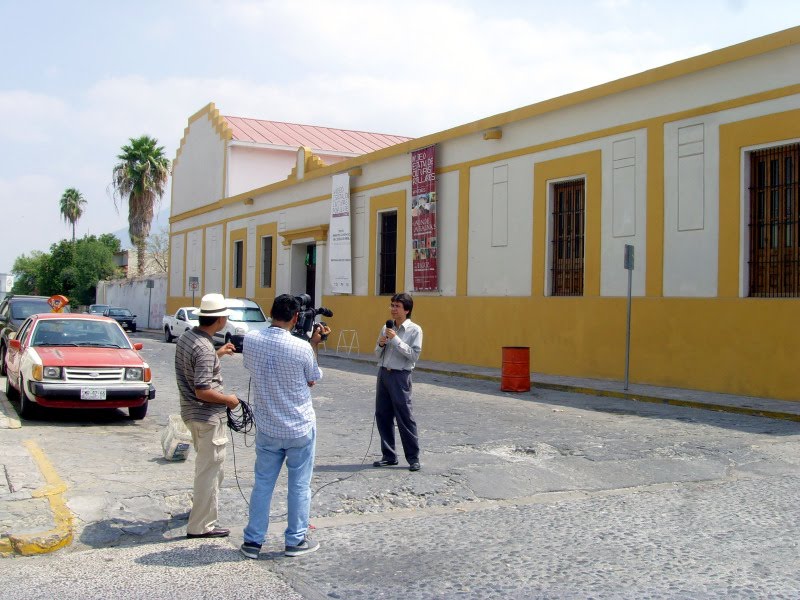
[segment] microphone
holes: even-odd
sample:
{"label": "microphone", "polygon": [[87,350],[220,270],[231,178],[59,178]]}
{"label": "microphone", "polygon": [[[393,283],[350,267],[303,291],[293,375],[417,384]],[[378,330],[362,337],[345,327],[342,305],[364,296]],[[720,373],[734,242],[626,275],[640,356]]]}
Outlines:
{"label": "microphone", "polygon": [[394,321],[390,319],[385,322],[386,329],[394,329]]}

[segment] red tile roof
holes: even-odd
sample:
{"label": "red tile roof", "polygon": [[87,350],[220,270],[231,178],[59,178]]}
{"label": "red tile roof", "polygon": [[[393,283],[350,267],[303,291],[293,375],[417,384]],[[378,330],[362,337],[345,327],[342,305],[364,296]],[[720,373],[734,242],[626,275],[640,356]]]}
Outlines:
{"label": "red tile roof", "polygon": [[412,139],[407,137],[393,135],[347,130],[324,127],[229,116],[222,116],[232,133],[232,140],[262,144],[299,147],[305,146],[316,152],[323,151],[331,151],[358,154],[364,154]]}

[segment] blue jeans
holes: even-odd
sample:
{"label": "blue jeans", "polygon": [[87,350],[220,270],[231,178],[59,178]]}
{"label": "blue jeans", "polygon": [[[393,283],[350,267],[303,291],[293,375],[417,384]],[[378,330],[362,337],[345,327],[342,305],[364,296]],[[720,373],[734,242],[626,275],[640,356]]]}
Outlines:
{"label": "blue jeans", "polygon": [[285,546],[295,546],[301,544],[305,537],[308,526],[311,496],[310,484],[312,476],[315,454],[316,429],[314,426],[307,435],[299,438],[291,439],[274,438],[257,431],[256,446],[255,479],[250,501],[248,523],[244,530],[244,542],[263,544],[265,540],[269,523],[270,506],[275,484],[285,458],[288,472],[288,510],[287,527],[285,531]]}

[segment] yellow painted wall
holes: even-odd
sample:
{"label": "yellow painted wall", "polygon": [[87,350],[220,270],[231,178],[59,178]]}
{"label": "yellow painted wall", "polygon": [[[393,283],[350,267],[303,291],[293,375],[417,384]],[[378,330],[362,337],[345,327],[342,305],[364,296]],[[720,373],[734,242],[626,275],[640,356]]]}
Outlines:
{"label": "yellow painted wall", "polygon": [[[632,382],[796,400],[800,400],[796,379],[797,365],[796,339],[800,338],[800,300],[773,301],[759,298],[749,301],[706,299],[633,298],[630,376]],[[424,328],[423,360],[452,362],[500,368],[502,346],[531,346],[531,371],[550,374],[622,380],[624,375],[626,298],[571,298],[449,298],[416,296],[412,319]],[[334,311],[334,317],[326,320],[334,329],[327,347],[333,350],[340,329],[356,329],[361,353],[371,353],[382,324],[389,318],[388,298],[325,296],[322,303]]]}
{"label": "yellow painted wall", "polygon": [[738,297],[740,286],[739,277],[740,257],[741,205],[742,201],[741,178],[741,149],[750,146],[800,138],[800,110],[794,110],[736,122],[720,126],[720,188],[719,297]]}
{"label": "yellow painted wall", "polygon": [[[225,287],[230,290],[227,296],[236,297],[244,297],[247,286],[247,258],[248,254],[247,243],[247,227],[230,231],[229,249],[228,256],[229,256],[228,275],[229,279],[225,283]],[[233,275],[235,271],[233,261],[235,260],[234,245],[238,241],[242,242],[243,253],[242,270],[242,287],[234,287]]]}
{"label": "yellow painted wall", "polygon": [[533,234],[532,293],[534,297],[543,296],[544,290],[545,274],[550,272],[549,265],[544,265],[549,241],[546,233],[547,224],[551,217],[547,204],[548,188],[550,180],[585,177],[585,231],[584,254],[584,297],[599,296],[600,290],[602,179],[602,154],[599,150],[538,163],[534,170],[534,229]]}
{"label": "yellow painted wall", "polygon": [[406,191],[398,191],[370,197],[369,202],[370,236],[368,278],[369,276],[368,292],[369,296],[374,296],[376,292],[377,280],[377,237],[379,218],[379,213],[392,210],[397,211],[397,238],[396,283],[400,292],[405,284],[406,232]]}
{"label": "yellow painted wall", "polygon": [[[255,294],[252,299],[258,303],[267,312],[271,306],[276,295],[275,290],[277,274],[277,256],[278,252],[277,239],[277,222],[273,222],[257,226],[256,235],[256,253]],[[261,287],[262,257],[261,246],[263,237],[272,235],[272,277],[271,286],[265,287]]]}

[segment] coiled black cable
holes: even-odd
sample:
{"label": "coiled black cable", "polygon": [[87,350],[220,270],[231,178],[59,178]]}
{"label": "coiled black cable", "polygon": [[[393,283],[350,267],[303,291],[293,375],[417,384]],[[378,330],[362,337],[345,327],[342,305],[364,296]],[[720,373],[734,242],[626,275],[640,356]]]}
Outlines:
{"label": "coiled black cable", "polygon": [[229,428],[235,432],[242,433],[246,435],[251,432],[255,425],[253,413],[248,403],[243,399],[239,397],[239,405],[233,410],[227,408],[227,423]]}

